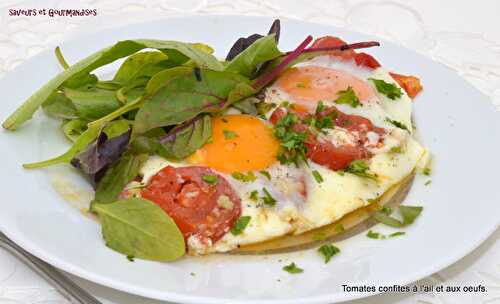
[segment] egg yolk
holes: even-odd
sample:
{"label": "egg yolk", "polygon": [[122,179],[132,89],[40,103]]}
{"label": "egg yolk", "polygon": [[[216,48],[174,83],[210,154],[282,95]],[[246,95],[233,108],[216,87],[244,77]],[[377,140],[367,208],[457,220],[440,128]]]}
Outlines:
{"label": "egg yolk", "polygon": [[303,67],[298,67],[290,68],[279,77],[276,84],[280,89],[287,93],[294,102],[306,104],[310,107],[312,102],[314,106],[320,100],[326,101],[335,100],[338,96],[338,92],[351,87],[358,98],[362,101],[372,99],[375,95],[371,86],[367,85],[366,81],[345,72],[333,69],[316,66],[307,66]]}
{"label": "egg yolk", "polygon": [[201,164],[222,172],[230,173],[264,169],[275,162],[279,147],[279,143],[274,137],[271,128],[263,121],[255,117],[247,115],[225,115],[227,116],[216,117],[212,119],[212,130],[213,128],[212,140],[194,153],[188,160],[190,163]]}

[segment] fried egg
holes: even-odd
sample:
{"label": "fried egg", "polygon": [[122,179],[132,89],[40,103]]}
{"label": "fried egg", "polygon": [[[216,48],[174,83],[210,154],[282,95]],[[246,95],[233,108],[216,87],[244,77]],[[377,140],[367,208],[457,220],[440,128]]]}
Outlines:
{"label": "fried egg", "polygon": [[[377,181],[348,173],[342,174],[310,161],[308,166],[282,165],[277,159],[280,144],[273,135],[272,126],[269,121],[257,117],[241,114],[213,117],[213,137],[211,141],[182,162],[172,162],[157,156],[151,156],[139,171],[145,184],[151,177],[166,166],[180,167],[194,165],[207,166],[225,178],[241,198],[241,216],[250,216],[251,220],[240,234],[227,233],[217,242],[206,244],[192,236],[186,241],[190,254],[205,254],[213,252],[226,252],[245,245],[257,243],[288,234],[299,234],[334,222],[350,212],[367,205],[410,174],[426,154],[426,150],[412,137],[411,100],[404,91],[400,98],[393,100],[378,92],[371,79],[380,79],[399,87],[386,70],[379,68],[373,70],[355,65],[353,60],[339,60],[326,55],[299,64],[283,73],[274,83],[266,89],[264,102],[278,105],[284,102],[295,105],[302,111],[314,112],[319,101],[337,108],[344,113],[357,115],[367,118],[377,127],[387,130],[383,135],[368,131],[365,145],[372,155],[368,162],[370,171],[377,176]],[[338,125],[319,135],[321,139],[337,145],[353,143],[359,140],[359,135]],[[360,101],[361,106],[355,107],[345,104],[335,104],[339,92],[351,87]],[[232,176],[233,172],[253,173],[254,180],[245,182]],[[273,207],[265,206],[260,198],[266,196],[266,192],[278,202]],[[409,130],[403,130],[392,125],[389,120],[402,122]],[[320,183],[313,177],[313,170],[323,177]],[[398,147],[398,153],[394,153],[394,147]],[[271,112],[265,114],[268,120]]]}

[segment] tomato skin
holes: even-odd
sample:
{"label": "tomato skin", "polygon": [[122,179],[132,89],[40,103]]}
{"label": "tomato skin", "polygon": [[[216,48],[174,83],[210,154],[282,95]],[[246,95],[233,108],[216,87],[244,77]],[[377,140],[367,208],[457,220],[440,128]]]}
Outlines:
{"label": "tomato skin", "polygon": [[[224,236],[233,226],[241,214],[241,200],[233,188],[223,177],[206,167],[195,166],[174,168],[168,165],[152,177],[148,184],[141,192],[141,196],[159,205],[176,223],[186,239],[194,235],[203,243],[207,244],[215,242]],[[218,200],[223,194],[232,202],[232,208],[229,209],[219,205]],[[217,176],[217,183],[213,185],[207,183],[202,180],[204,175]]]}
{"label": "tomato skin", "polygon": [[375,69],[379,67],[381,67],[380,63],[372,56],[366,53],[362,52],[361,53],[357,53],[354,58],[357,65],[359,66],[363,66],[371,69]]}
{"label": "tomato skin", "polygon": [[370,155],[364,147],[357,145],[358,146],[348,145],[336,146],[329,142],[308,141],[306,144],[307,150],[306,156],[314,162],[327,167],[332,170],[339,170],[347,168],[353,160],[368,158]]}
{"label": "tomato skin", "polygon": [[[347,43],[343,40],[337,37],[333,36],[325,36],[315,40],[312,45],[311,48],[318,48],[333,47],[340,46],[345,44]],[[346,50],[342,51],[338,50],[334,50],[329,52],[329,54],[340,57],[345,60],[353,59],[356,54],[354,50]]]}
{"label": "tomato skin", "polygon": [[413,99],[414,98],[421,92],[423,88],[421,84],[420,79],[414,76],[408,75],[404,75],[391,72],[390,73],[391,77],[405,90],[409,97]]}
{"label": "tomato skin", "polygon": [[323,165],[332,170],[341,170],[347,168],[352,161],[371,157],[371,154],[364,145],[368,139],[367,132],[374,132],[380,135],[385,134],[385,129],[374,126],[370,120],[362,116],[345,114],[333,106],[325,108],[322,112],[308,115],[314,115],[316,119],[327,117],[331,117],[335,125],[343,128],[349,131],[358,133],[359,139],[357,143],[353,145],[346,145],[335,146],[333,143],[325,141],[319,141],[316,136],[309,131],[308,126],[302,121],[307,117],[302,113],[298,113],[293,110],[282,107],[277,108],[272,114],[270,118],[270,123],[275,124],[281,119],[286,116],[288,111],[295,113],[300,120],[292,128],[297,132],[306,132],[307,136],[305,143],[307,150],[306,157],[318,164]]}

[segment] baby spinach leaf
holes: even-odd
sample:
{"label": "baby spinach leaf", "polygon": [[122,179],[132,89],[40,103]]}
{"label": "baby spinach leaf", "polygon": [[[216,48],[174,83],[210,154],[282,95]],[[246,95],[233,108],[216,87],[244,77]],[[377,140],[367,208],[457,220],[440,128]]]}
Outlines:
{"label": "baby spinach leaf", "polygon": [[65,119],[74,119],[78,117],[77,109],[76,108],[70,99],[69,99],[61,92],[53,92],[42,105],[42,107],[45,113],[50,116],[53,117]]}
{"label": "baby spinach leaf", "polygon": [[241,74],[247,77],[252,76],[254,72],[260,64],[276,58],[283,54],[278,50],[275,35],[273,34],[260,38],[255,41],[248,47],[229,62],[225,69],[227,71]]}
{"label": "baby spinach leaf", "polygon": [[138,258],[161,261],[171,261],[182,257],[185,253],[185,245],[183,236],[173,220],[158,206],[147,200],[139,198],[129,198],[131,199],[121,200],[114,203],[106,204],[96,204],[93,209],[98,213],[102,226],[102,234],[107,246],[116,251],[128,256],[132,256]]}
{"label": "baby spinach leaf", "polygon": [[121,104],[116,97],[116,93],[112,91],[100,89],[95,89],[87,91],[64,88],[63,92],[67,98],[71,100],[77,111],[79,117],[86,120],[91,121],[98,119],[114,111],[119,108]]}
{"label": "baby spinach leaf", "polygon": [[91,205],[91,211],[93,208],[94,204],[102,204],[111,203],[117,200],[120,194],[128,183],[130,183],[138,174],[140,168],[149,155],[144,154],[134,155],[125,151],[123,156],[107,170],[105,174],[97,185],[94,199]]}
{"label": "baby spinach leaf", "polygon": [[97,174],[112,163],[118,160],[127,147],[129,142],[131,131],[129,131],[109,139],[105,132],[101,132],[95,142],[87,147],[87,149],[77,155],[71,160],[71,164],[86,174],[93,176]]}
{"label": "baby spinach leaf", "polygon": [[144,48],[152,48],[161,50],[173,56],[188,58],[192,60],[199,66],[219,71],[223,69],[223,65],[213,56],[202,49],[196,44],[174,41],[148,40],[140,39],[138,40],[129,40],[121,41],[110,47],[101,50],[79,61],[67,69],[60,73],[39,89],[30,97],[3,122],[2,126],[6,129],[11,130],[15,130],[32,117],[35,112],[47,99],[51,94],[63,84],[66,87],[76,88],[88,82],[90,72],[102,66],[110,63],[116,60],[130,55]]}
{"label": "baby spinach leaf", "polygon": [[251,96],[257,93],[257,90],[255,89],[249,84],[245,82],[241,82],[236,85],[228,94],[226,107],[230,105],[232,105],[239,101]]}
{"label": "baby spinach leaf", "polygon": [[66,137],[73,142],[75,142],[80,135],[84,133],[87,128],[87,122],[83,120],[79,119],[74,119],[67,122],[62,126],[63,132]]}
{"label": "baby spinach leaf", "polygon": [[196,72],[196,68],[189,74],[182,73],[173,77],[169,80],[167,85],[158,90],[154,96],[144,102],[144,104],[139,110],[135,118],[134,133],[139,134],[158,127],[174,125],[191,119],[203,112],[215,112],[227,105],[226,99],[231,91],[240,83],[249,82],[246,78],[234,73],[224,72],[202,69]]}
{"label": "baby spinach leaf", "polygon": [[149,51],[147,52],[140,52],[130,56],[125,60],[118,70],[112,80],[124,84],[132,80],[144,75],[147,70],[153,67],[155,64],[168,59],[168,56],[162,52],[158,51]]}
{"label": "baby spinach leaf", "polygon": [[210,140],[212,136],[212,128],[210,115],[202,115],[173,129],[164,137],[159,140],[161,144],[167,153],[172,157],[168,158],[182,159],[192,154]]}

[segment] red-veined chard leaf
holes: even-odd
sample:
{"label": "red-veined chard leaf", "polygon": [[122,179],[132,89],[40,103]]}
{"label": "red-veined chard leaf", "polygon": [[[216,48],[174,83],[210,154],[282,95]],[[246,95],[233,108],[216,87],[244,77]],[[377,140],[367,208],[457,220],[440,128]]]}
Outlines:
{"label": "red-veined chard leaf", "polygon": [[90,76],[90,72],[100,67],[110,63],[118,59],[128,56],[145,48],[151,48],[164,51],[167,55],[181,61],[184,58],[192,60],[195,64],[201,67],[219,71],[223,69],[223,65],[212,55],[206,52],[206,46],[190,43],[186,43],[174,41],[151,40],[139,39],[121,41],[110,47],[101,50],[79,61],[60,73],[39,89],[30,97],[3,122],[2,126],[6,129],[11,130],[15,130],[32,117],[36,111],[47,99],[47,98],[61,86],[67,87],[76,88],[88,82]]}
{"label": "red-veined chard leaf", "polygon": [[218,111],[230,104],[226,100],[233,89],[238,85],[244,83],[248,83],[248,79],[240,75],[228,72],[224,72],[195,68],[188,73],[184,73],[171,77],[166,85],[162,87],[149,99],[145,101],[135,117],[134,129],[134,133],[141,134],[149,130],[160,127],[175,125],[186,121],[192,119],[201,113],[213,112]]}

